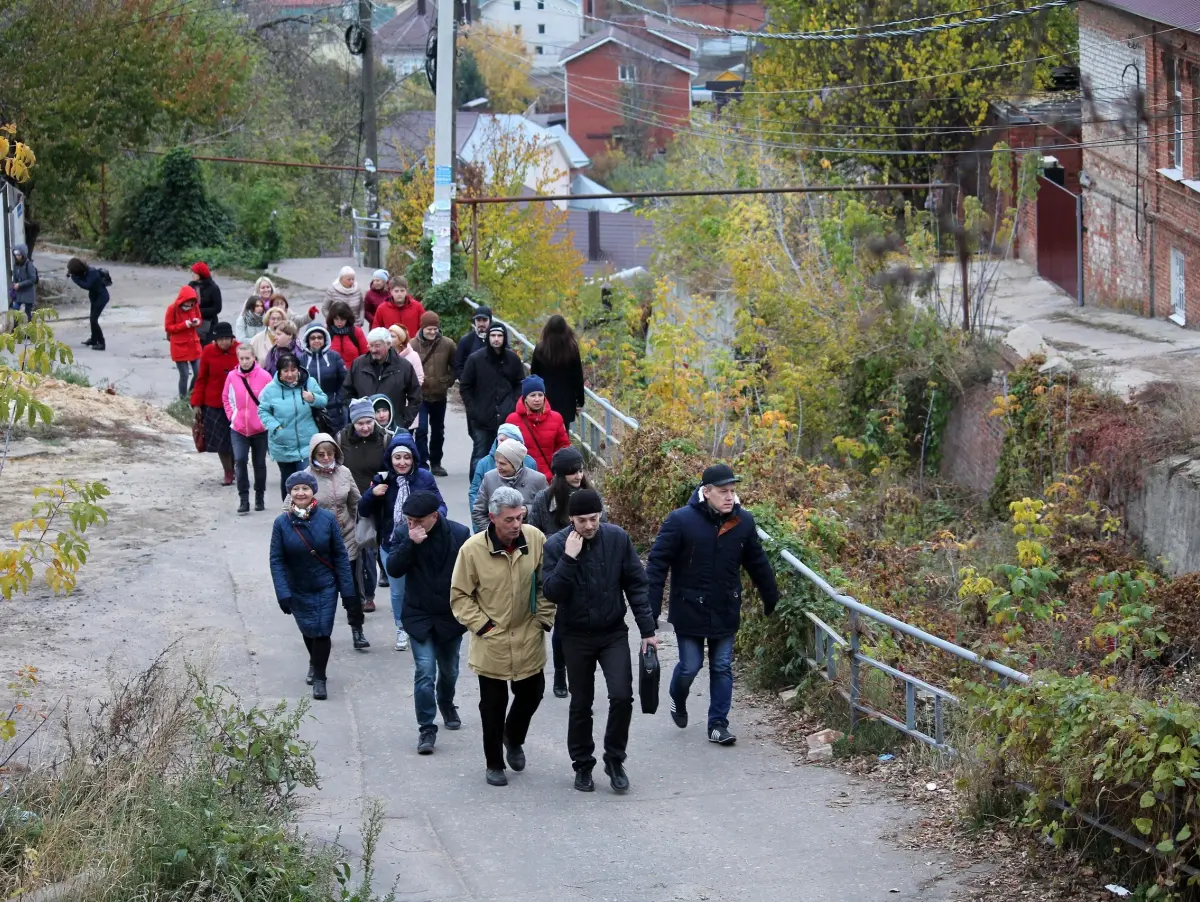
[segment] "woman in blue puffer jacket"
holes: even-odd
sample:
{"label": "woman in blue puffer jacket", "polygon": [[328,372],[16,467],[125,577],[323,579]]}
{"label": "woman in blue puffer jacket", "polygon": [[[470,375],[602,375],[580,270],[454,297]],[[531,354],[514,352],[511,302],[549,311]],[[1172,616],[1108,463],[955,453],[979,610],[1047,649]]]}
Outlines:
{"label": "woman in blue puffer jacket", "polygon": [[[380,467],[380,473],[373,478],[370,488],[364,492],[359,503],[359,516],[372,518],[376,526],[380,552],[385,568],[388,555],[394,552],[396,545],[395,530],[407,530],[407,523],[400,511],[405,500],[412,494],[419,491],[431,492],[440,499],[439,514],[447,516],[447,507],[434,478],[430,472],[418,466],[419,454],[415,440],[408,432],[395,436],[389,443]],[[402,577],[391,579],[389,586],[394,619],[397,633],[396,650],[402,651],[408,648],[408,639],[402,624],[402,615],[405,581]],[[387,474],[385,481],[379,478],[381,474]]]}
{"label": "woman in blue puffer jacket", "polygon": [[313,414],[313,408],[325,408],[327,399],[319,384],[300,365],[296,357],[286,353],[278,358],[278,369],[273,379],[263,390],[259,398],[258,411],[260,420],[267,432],[269,454],[279,467],[281,482],[281,498],[287,498],[284,485],[291,474],[307,467],[309,443],[318,430]]}
{"label": "woman in blue puffer jacket", "polygon": [[335,435],[346,425],[345,406],[341,392],[346,376],[346,366],[340,354],[330,348],[330,334],[324,325],[313,323],[304,331],[302,344],[303,348],[299,358],[302,367],[319,383],[327,398],[326,411]]}

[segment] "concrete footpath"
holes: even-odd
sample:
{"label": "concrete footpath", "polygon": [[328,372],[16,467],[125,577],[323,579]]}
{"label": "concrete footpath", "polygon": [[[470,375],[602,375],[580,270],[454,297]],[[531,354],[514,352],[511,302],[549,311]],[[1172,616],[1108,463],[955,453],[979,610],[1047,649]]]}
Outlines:
{"label": "concrete footpath", "polygon": [[[477,680],[463,661],[457,700],[464,723],[460,732],[440,731],[434,756],[417,756],[410,653],[393,651],[394,631],[385,589],[365,627],[372,649],[355,653],[343,615],[339,614],[329,672],[330,700],[315,703],[305,734],[315,742],[322,787],[305,795],[302,818],[305,830],[355,849],[365,810],[372,799],[380,800],[386,816],[377,862],[377,888],[397,881],[398,899],[464,902],[633,902],[838,899],[850,902],[912,898],[939,900],[969,898],[967,878],[946,853],[901,849],[895,840],[921,813],[883,798],[837,770],[804,766],[775,743],[758,713],[736,702],[731,720],[740,742],[730,749],[713,745],[703,735],[708,683],[702,673],[690,703],[693,725],[680,731],[662,706],[654,717],[635,712],[627,763],[633,791],[616,797],[598,768],[595,794],[576,793],[565,743],[568,704],[547,692],[527,740],[528,768],[502,789],[486,786],[479,726]],[[217,464],[206,454],[198,465],[172,466],[168,489],[144,487],[145,504],[163,512],[157,536],[118,543],[117,531],[138,529],[137,491],[96,547],[103,566],[70,602],[63,602],[61,632],[42,647],[47,658],[78,653],[82,680],[98,668],[129,669],[178,636],[210,652],[213,678],[264,704],[307,697],[305,651],[292,619],[278,612],[268,572],[269,531],[280,493],[272,464],[268,513],[236,517],[233,489],[220,489]],[[104,324],[110,350],[81,358],[96,380],[113,379],[124,392],[164,400],[172,395],[176,372],[167,358],[160,317],[186,272],[113,266],[115,303]],[[469,444],[461,412],[451,409],[445,464],[451,475],[439,481],[453,518],[466,523]],[[331,281],[342,261],[322,261],[289,268],[288,276],[314,294]],[[87,329],[67,307],[59,334],[75,342]],[[596,736],[602,739],[606,692],[598,674]],[[250,288],[220,281],[231,310]],[[41,634],[31,611],[20,660]],[[662,655],[668,672],[677,656],[668,626]]]}

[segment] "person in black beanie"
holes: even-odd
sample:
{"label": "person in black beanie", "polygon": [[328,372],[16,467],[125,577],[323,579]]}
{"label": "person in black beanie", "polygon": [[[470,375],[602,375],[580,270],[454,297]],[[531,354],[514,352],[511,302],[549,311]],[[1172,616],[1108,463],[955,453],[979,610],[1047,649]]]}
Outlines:
{"label": "person in black beanie", "polygon": [[444,518],[439,512],[441,498],[431,492],[417,490],[402,503],[403,523],[397,523],[394,535],[394,550],[387,555],[386,568],[391,578],[406,578],[404,619],[414,663],[414,701],[419,730],[417,750],[419,754],[432,754],[438,729],[433,720],[439,709],[447,730],[458,730],[462,722],[454,703],[462,637],[466,630],[455,618],[450,607],[450,584],[459,549],[471,535],[470,528]]}
{"label": "person in black beanie", "polygon": [[633,705],[632,665],[625,615],[627,599],[642,638],[641,649],[658,645],[655,620],[648,600],[648,578],[629,536],[620,527],[600,521],[604,509],[600,495],[592,489],[579,489],[567,502],[571,525],[550,537],[546,542],[543,573],[545,597],[557,605],[555,627],[561,634],[571,690],[567,743],[575,774],[575,789],[586,792],[594,791],[592,772],[595,765],[592,711],[596,664],[600,666],[608,686],[609,710],[605,732],[603,760],[614,792],[624,793],[631,787],[624,766]]}

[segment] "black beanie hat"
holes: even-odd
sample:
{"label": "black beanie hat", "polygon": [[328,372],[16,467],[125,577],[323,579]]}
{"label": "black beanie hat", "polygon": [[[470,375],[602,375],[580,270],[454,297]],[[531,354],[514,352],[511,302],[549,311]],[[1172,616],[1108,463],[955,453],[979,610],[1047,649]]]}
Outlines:
{"label": "black beanie hat", "polygon": [[599,493],[591,489],[580,489],[571,495],[568,504],[568,515],[573,516],[580,516],[603,513],[603,503]]}
{"label": "black beanie hat", "polygon": [[439,511],[440,503],[438,496],[431,492],[425,491],[418,491],[410,495],[402,505],[402,512],[405,516],[417,518],[425,517]]}
{"label": "black beanie hat", "polygon": [[565,476],[581,471],[584,467],[584,457],[575,447],[564,447],[554,453],[551,462],[552,474]]}

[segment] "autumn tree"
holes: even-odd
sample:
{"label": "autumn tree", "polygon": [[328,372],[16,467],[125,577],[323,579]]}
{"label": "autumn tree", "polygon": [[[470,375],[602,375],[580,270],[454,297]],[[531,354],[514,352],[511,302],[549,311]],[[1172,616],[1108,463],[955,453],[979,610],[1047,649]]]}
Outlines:
{"label": "autumn tree", "polygon": [[[540,322],[549,309],[571,313],[577,302],[584,260],[566,233],[567,212],[550,203],[481,204],[478,208],[478,249],[473,244],[470,209],[459,203],[458,218],[464,259],[469,270],[477,252],[480,285],[490,293],[501,315],[524,327]],[[504,130],[498,120],[481,119],[479,127],[492,129],[478,145],[487,149],[484,158],[460,167],[458,197],[507,196],[518,197],[526,193],[547,194],[563,174],[552,167],[550,149],[521,130]],[[433,200],[432,142],[421,158],[407,160],[411,175],[381,185],[381,203],[392,211],[390,268],[401,271],[407,267],[407,252],[419,253],[425,216]]]}
{"label": "autumn tree", "polygon": [[250,50],[238,36],[229,12],[197,0],[0,0],[0,31],[6,60],[0,70],[0,93],[9,116],[18,120],[42,156],[33,196],[51,206],[70,199],[84,185],[95,181],[101,164],[114,159],[121,151],[147,147],[161,127],[211,123],[243,101],[240,87],[250,62]]}
{"label": "autumn tree", "polygon": [[[459,38],[460,52],[468,49],[486,88],[490,111],[498,113],[519,113],[524,111],[537,96],[538,92],[532,81],[532,61],[524,40],[511,32],[489,25],[475,24],[463,29]],[[459,97],[462,102],[475,98]]]}
{"label": "autumn tree", "polygon": [[[1052,9],[1025,16],[954,29],[900,37],[871,36],[869,27],[877,23],[921,19],[906,28],[938,25],[983,16],[974,0],[882,0],[865,5],[857,0],[767,0],[772,32],[827,32],[840,28],[855,36],[848,40],[764,40],[753,62],[751,94],[739,105],[742,121],[773,144],[872,150],[908,150],[912,155],[858,155],[883,169],[909,176],[926,174],[931,166],[929,152],[969,146],[984,123],[989,103],[1009,90],[1034,91],[1047,86],[1053,64],[1074,64],[1078,33],[1074,7]],[[1015,7],[1035,4],[1022,0]]]}

